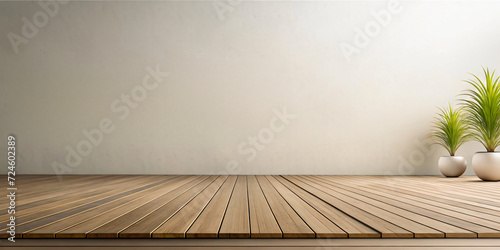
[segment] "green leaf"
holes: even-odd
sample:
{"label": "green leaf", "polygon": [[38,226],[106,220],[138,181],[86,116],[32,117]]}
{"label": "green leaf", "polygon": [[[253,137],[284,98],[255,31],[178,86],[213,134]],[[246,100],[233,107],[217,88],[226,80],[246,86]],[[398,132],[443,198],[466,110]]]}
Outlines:
{"label": "green leaf", "polygon": [[434,129],[432,136],[434,139],[435,143],[442,145],[449,153],[452,156],[454,156],[456,152],[461,145],[473,137],[469,134],[469,127],[465,120],[464,116],[462,114],[462,110],[461,108],[453,110],[449,103],[448,108],[440,108],[440,112],[433,125]]}
{"label": "green leaf", "polygon": [[462,96],[466,98],[460,100],[465,114],[465,122],[470,130],[470,137],[479,142],[485,147],[488,152],[493,152],[500,144],[500,91],[499,78],[494,79],[494,71],[490,73],[489,68],[483,69],[485,80],[483,81],[478,77],[472,74],[474,79],[464,81],[471,85],[472,89],[467,90]]}

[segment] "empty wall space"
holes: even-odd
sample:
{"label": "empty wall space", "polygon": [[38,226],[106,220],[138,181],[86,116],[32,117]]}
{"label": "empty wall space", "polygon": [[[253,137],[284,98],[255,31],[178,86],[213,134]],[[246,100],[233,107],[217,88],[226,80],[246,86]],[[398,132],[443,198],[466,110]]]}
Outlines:
{"label": "empty wall space", "polygon": [[[468,73],[481,74],[481,66],[500,69],[499,1],[400,1],[243,1],[230,5],[225,1],[92,2],[78,1],[51,5],[35,2],[0,2],[0,141],[0,158],[6,158],[7,136],[13,134],[17,136],[18,174],[304,174],[352,175],[409,174],[430,175],[439,174],[436,160],[447,152],[438,146],[430,146],[427,139],[437,107],[456,103],[457,97],[467,86]],[[457,152],[470,162],[473,153],[483,149],[479,143],[469,142]],[[466,174],[474,174],[470,166]]]}

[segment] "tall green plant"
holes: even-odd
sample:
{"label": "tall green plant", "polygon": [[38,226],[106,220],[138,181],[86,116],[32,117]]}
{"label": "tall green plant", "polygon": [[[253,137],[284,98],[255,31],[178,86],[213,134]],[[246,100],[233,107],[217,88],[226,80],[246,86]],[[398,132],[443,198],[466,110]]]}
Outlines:
{"label": "tall green plant", "polygon": [[464,143],[469,140],[470,136],[469,132],[469,128],[465,120],[461,108],[453,110],[450,103],[448,109],[444,108],[440,108],[441,113],[437,113],[439,115],[434,123],[434,130],[432,136],[434,139],[435,143],[442,145],[445,149],[449,152],[450,156],[454,156],[459,147]]}
{"label": "tall green plant", "polygon": [[469,98],[461,100],[466,114],[466,120],[471,129],[471,136],[485,147],[488,152],[493,152],[500,144],[500,88],[499,79],[500,77],[494,78],[495,70],[490,74],[489,69],[483,69],[485,80],[483,81],[476,76],[471,74],[475,79],[465,81],[473,87],[462,94]]}

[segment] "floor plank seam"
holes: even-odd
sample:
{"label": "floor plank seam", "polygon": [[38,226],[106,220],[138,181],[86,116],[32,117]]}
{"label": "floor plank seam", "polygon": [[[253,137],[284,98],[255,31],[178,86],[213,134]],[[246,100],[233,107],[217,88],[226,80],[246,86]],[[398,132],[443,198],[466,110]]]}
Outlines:
{"label": "floor plank seam", "polygon": [[[54,177],[33,175],[19,178],[19,188],[25,190],[18,206],[19,215],[16,227],[16,237],[23,241],[50,238],[58,243],[73,237],[94,242],[96,238],[124,241],[134,238],[150,239],[165,238],[219,240],[223,242],[236,238],[259,241],[263,238],[286,241],[314,240],[332,246],[341,239],[358,240],[397,240],[405,239],[420,240],[450,240],[445,242],[456,242],[468,239],[479,242],[490,239],[500,241],[500,183],[483,182],[472,176],[465,176],[453,179],[435,176],[355,176],[301,175],[242,175],[238,176],[220,175],[174,175],[156,176],[118,175],[68,176],[62,184],[54,183]],[[9,237],[6,228],[0,235],[1,239]],[[8,218],[6,214],[0,214],[0,223]],[[0,204],[8,204],[4,199]]]}
{"label": "floor plank seam", "polygon": [[[227,204],[226,203],[225,211],[220,224],[217,232],[217,238],[219,238],[219,235],[222,223],[224,222],[225,215],[226,215],[229,202],[234,192],[234,188],[236,184],[237,180],[235,180],[235,184],[234,182],[232,189],[231,190],[231,194]],[[237,178],[239,178],[238,176]]]}

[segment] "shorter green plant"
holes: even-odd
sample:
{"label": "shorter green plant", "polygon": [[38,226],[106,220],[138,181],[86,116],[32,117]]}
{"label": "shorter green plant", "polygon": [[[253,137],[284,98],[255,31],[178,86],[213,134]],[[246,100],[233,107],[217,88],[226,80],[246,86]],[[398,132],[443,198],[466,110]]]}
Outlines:
{"label": "shorter green plant", "polygon": [[469,128],[462,113],[462,109],[460,108],[453,110],[450,104],[448,108],[440,108],[440,112],[434,123],[434,130],[431,134],[436,144],[438,144],[442,146],[449,152],[450,156],[454,156],[459,147],[464,143],[471,139],[469,132]]}

